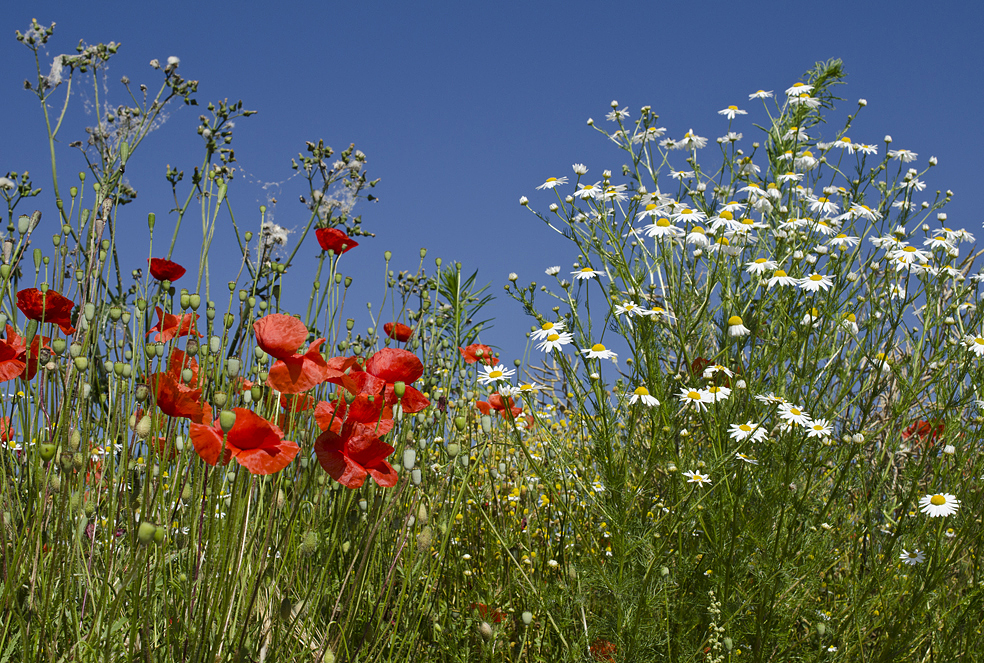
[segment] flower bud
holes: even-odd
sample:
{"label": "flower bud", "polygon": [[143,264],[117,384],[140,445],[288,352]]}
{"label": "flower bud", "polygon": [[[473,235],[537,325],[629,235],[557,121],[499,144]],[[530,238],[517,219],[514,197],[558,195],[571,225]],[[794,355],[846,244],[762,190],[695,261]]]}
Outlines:
{"label": "flower bud", "polygon": [[459,454],[460,450],[460,446],[456,443],[452,443],[447,445],[447,452],[450,457],[454,458]]}
{"label": "flower bud", "polygon": [[492,628],[488,623],[489,622],[482,621],[479,626],[479,632],[483,640],[487,642],[491,641],[494,636]]}
{"label": "flower bud", "polygon": [[528,611],[524,611],[522,614],[522,619],[524,624],[528,626],[532,623],[534,617],[532,613]]}

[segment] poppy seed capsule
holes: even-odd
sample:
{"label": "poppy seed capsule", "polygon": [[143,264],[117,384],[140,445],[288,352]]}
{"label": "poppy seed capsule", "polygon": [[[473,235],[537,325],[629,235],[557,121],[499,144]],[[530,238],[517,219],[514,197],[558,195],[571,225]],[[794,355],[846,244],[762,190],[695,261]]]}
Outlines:
{"label": "poppy seed capsule", "polygon": [[522,619],[525,625],[529,626],[532,622],[534,617],[532,613],[528,611],[522,612]]}
{"label": "poppy seed capsule", "polygon": [[235,424],[236,418],[236,412],[229,410],[223,410],[219,416],[220,427],[227,435]]}
{"label": "poppy seed capsule", "polygon": [[459,416],[454,419],[454,424],[456,428],[459,432],[463,432],[465,430],[467,423],[466,417]]}
{"label": "poppy seed capsule", "polygon": [[194,338],[190,338],[186,343],[185,353],[190,357],[194,357],[198,354],[200,346],[198,341]]}
{"label": "poppy seed capsule", "polygon": [[143,520],[138,527],[137,533],[137,537],[140,542],[144,544],[149,544],[154,539],[157,528],[151,523]]}
{"label": "poppy seed capsule", "polygon": [[406,385],[404,381],[398,381],[394,383],[394,393],[398,399],[402,399],[404,397],[406,390]]}
{"label": "poppy seed capsule", "polygon": [[448,444],[447,449],[448,455],[453,458],[459,454],[460,450],[460,446],[456,443]]}
{"label": "poppy seed capsule", "polygon": [[54,458],[55,454],[57,450],[56,445],[48,443],[40,445],[40,454],[42,461],[47,462]]}

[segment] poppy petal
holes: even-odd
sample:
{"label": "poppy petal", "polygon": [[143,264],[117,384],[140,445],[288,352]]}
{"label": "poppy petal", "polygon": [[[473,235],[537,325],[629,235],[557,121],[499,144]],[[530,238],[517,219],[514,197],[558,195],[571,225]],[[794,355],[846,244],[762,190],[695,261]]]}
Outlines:
{"label": "poppy petal", "polygon": [[276,473],[284,469],[295,457],[299,451],[299,447],[295,442],[288,440],[280,440],[276,446],[241,450],[235,457],[236,461],[254,475],[268,475]]}
{"label": "poppy petal", "polygon": [[265,352],[278,359],[283,360],[293,357],[306,340],[308,336],[308,331],[304,324],[298,319],[286,314],[270,314],[261,318],[254,323],[254,330],[258,344]]}
{"label": "poppy petal", "polygon": [[[202,424],[192,423],[190,427],[190,437],[196,452],[206,463],[213,466],[217,464],[222,451],[222,436],[214,427]],[[226,449],[225,458],[222,464],[227,463],[231,455],[230,449]]]}
{"label": "poppy petal", "polygon": [[391,384],[400,381],[410,384],[423,375],[423,364],[416,355],[406,350],[393,348],[385,348],[376,352],[366,363],[365,371]]}

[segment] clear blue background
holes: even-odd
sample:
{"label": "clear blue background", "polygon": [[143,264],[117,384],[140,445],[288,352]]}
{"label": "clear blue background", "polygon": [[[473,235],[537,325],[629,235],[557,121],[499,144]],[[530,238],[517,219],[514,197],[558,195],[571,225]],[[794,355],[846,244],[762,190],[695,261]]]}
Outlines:
{"label": "clear blue background", "polygon": [[[382,252],[394,251],[393,269],[416,269],[419,247],[427,247],[429,269],[435,257],[460,261],[499,297],[489,310],[497,324],[481,340],[502,348],[505,361],[521,357],[530,321],[501,290],[510,271],[520,274],[520,283],[548,281],[542,270],[554,264],[569,272],[576,250],[517,204],[523,194],[544,211],[551,198],[533,189],[547,177],[571,175],[571,163],[586,163],[593,182],[606,167],[618,174],[622,154],[584,123],[589,116],[602,123],[612,98],[633,111],[650,104],[672,137],[690,130],[712,139],[727,132],[727,121],[716,112],[732,103],[751,112],[734,124],[750,144],[763,111],[746,96],[761,88],[782,92],[817,61],[842,57],[849,75],[837,117],[842,119],[862,96],[869,103],[850,133],[854,140],[880,145],[886,132],[895,138],[894,147],[918,151],[920,169],[933,154],[940,163],[928,176],[927,200],[937,188],[956,191],[948,223],[980,235],[982,128],[981,3],[871,2],[626,2],[193,2],[174,0],[165,3],[79,2],[9,3],[1,19],[0,171],[28,169],[50,195],[44,126],[35,97],[21,86],[34,73],[29,51],[14,40],[14,29],[27,30],[31,17],[57,26],[44,69],[56,54],[73,52],[78,41],[123,43],[108,76],[111,102],[122,103],[121,75],[157,88],[160,78],[146,63],[179,55],[182,76],[200,80],[198,108],[173,106],[168,123],[150,137],[126,172],[140,193],[137,201],[121,210],[121,227],[134,244],[130,269],[146,265],[146,212],[156,211],[162,239],[170,239],[169,188],[163,177],[165,162],[190,172],[204,154],[194,127],[208,100],[239,99],[259,114],[238,123],[233,144],[242,174],[229,192],[241,223],[259,224],[257,207],[275,197],[274,221],[301,230],[309,213],[298,201],[302,182],[291,177],[290,159],[304,149],[304,141],[322,138],[339,151],[352,142],[368,155],[369,177],[380,179],[377,204],[359,203],[365,227],[377,235],[343,258],[342,270],[361,287],[350,296],[349,313],[364,316],[363,302],[382,298]],[[213,285],[219,289],[236,271],[234,254],[213,253]],[[64,142],[82,138],[87,118],[80,97],[74,100]],[[317,252],[311,237],[293,281],[305,292]],[[191,265],[199,237],[189,223],[176,259]],[[62,145],[60,164],[66,174],[82,169],[80,158]],[[55,219],[52,197],[42,197],[47,224]]]}

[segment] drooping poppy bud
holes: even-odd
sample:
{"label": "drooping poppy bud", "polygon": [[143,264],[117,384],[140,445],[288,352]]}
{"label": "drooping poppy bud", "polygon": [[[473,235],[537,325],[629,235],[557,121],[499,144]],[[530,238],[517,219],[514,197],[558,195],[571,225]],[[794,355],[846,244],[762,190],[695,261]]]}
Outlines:
{"label": "drooping poppy bud", "polygon": [[186,269],[177,263],[166,259],[158,258],[148,258],[150,275],[157,281],[174,281],[180,278],[186,273]]}

